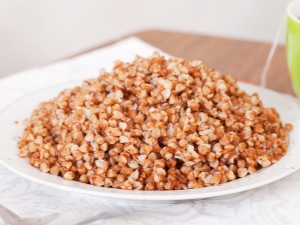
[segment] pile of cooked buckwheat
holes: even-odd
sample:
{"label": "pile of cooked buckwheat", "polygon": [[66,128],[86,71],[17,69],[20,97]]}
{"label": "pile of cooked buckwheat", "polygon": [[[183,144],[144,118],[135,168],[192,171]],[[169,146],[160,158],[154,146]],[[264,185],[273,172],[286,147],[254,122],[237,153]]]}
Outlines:
{"label": "pile of cooked buckwheat", "polygon": [[179,58],[166,59],[155,52],[150,58],[136,57],[132,63],[116,62],[111,73],[101,71],[98,78],[87,80],[79,87],[62,91],[59,95],[52,100],[42,103],[33,111],[30,119],[25,120],[25,131],[18,144],[20,157],[28,157],[31,165],[38,168],[43,172],[63,177],[68,180],[73,180],[94,185],[131,190],[173,190],[198,188],[217,185],[246,176],[274,163],[286,154],[288,133],[292,128],[291,123],[283,126],[276,109],[264,107],[257,93],[249,95],[239,88],[234,77],[223,75],[206,66],[200,61],[189,61]]}

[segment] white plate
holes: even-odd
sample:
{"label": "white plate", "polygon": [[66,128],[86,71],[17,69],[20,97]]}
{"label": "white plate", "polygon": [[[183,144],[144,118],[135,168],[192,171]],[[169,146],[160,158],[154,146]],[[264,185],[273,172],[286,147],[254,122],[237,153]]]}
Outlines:
{"label": "white plate", "polygon": [[[37,168],[30,166],[28,159],[23,159],[18,156],[17,142],[15,137],[21,135],[24,127],[20,121],[30,116],[32,110],[37,107],[39,102],[51,99],[55,96],[62,90],[80,84],[81,82],[76,81],[42,90],[32,93],[22,98],[11,104],[0,113],[0,162],[6,167],[21,176],[45,185],[60,189],[88,194],[97,195],[109,200],[120,201],[124,201],[134,203],[151,203],[155,204],[162,203],[167,203],[199,199],[219,196],[236,193],[262,186],[280,179],[294,172],[300,168],[300,106],[291,98],[267,89],[252,85],[243,83],[239,83],[240,87],[250,94],[254,92],[259,93],[265,107],[275,107],[278,111],[284,123],[288,122],[293,124],[294,127],[289,137],[290,143],[287,155],[283,157],[280,161],[270,167],[249,176],[219,186],[209,187],[191,190],[167,191],[142,191],[128,190],[130,191],[116,189],[99,187],[74,181],[68,181],[60,177],[45,173],[40,172]],[[17,120],[19,124],[13,122]]]}

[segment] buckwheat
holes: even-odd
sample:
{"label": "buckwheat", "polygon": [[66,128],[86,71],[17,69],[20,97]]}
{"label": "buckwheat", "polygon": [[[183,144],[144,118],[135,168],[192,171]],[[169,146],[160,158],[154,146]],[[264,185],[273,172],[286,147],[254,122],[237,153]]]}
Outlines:
{"label": "buckwheat", "polygon": [[207,187],[220,184],[253,174],[259,169],[271,166],[288,152],[288,133],[293,129],[291,124],[283,125],[278,114],[274,108],[264,108],[258,94],[249,95],[239,88],[235,78],[228,75],[223,75],[206,66],[200,61],[190,62],[180,58],[165,59],[156,52],[148,58],[137,57],[130,63],[115,61],[111,74],[101,69],[99,78],[87,80],[79,87],[63,91],[55,98],[47,102],[43,102],[33,111],[30,119],[24,120],[25,130],[18,144],[20,157],[28,157],[31,165],[38,168],[43,172],[61,176],[68,180],[73,180],[98,186],[118,188],[126,190],[175,190]]}

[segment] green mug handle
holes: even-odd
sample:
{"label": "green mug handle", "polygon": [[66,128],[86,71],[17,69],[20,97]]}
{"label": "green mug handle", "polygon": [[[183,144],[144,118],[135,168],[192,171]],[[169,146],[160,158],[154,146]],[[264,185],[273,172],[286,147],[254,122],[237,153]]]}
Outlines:
{"label": "green mug handle", "polygon": [[292,82],[292,84],[298,98],[300,98],[300,1],[294,1],[289,4],[289,5],[287,9],[287,20],[286,43],[286,49],[287,61],[288,67]]}

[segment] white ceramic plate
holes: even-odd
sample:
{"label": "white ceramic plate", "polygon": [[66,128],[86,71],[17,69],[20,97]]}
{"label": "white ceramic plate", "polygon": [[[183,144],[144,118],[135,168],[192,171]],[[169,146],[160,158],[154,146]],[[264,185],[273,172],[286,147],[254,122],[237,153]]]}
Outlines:
{"label": "white ceramic plate", "polygon": [[[219,186],[209,187],[191,190],[167,191],[136,191],[132,190],[128,191],[116,189],[99,187],[74,181],[68,181],[60,177],[45,173],[40,172],[37,168],[30,166],[28,159],[19,158],[16,137],[21,135],[24,127],[20,121],[30,116],[32,110],[37,107],[39,102],[51,99],[55,96],[62,90],[66,88],[72,87],[81,83],[77,81],[64,84],[53,87],[32,93],[22,98],[11,104],[0,113],[0,162],[6,167],[21,176],[48,186],[60,189],[94,195],[101,196],[106,199],[116,201],[122,201],[134,203],[151,203],[155,204],[162,203],[168,203],[206,198],[219,196],[236,193],[262,186],[280,179],[292,173],[300,168],[300,106],[291,98],[270,90],[261,88],[253,85],[242,83],[238,84],[249,94],[258,92],[263,102],[266,107],[275,107],[278,111],[284,123],[288,122],[293,124],[294,127],[289,137],[290,142],[288,152],[280,161],[270,167],[249,176]],[[15,124],[14,121],[19,121],[19,124]]]}

